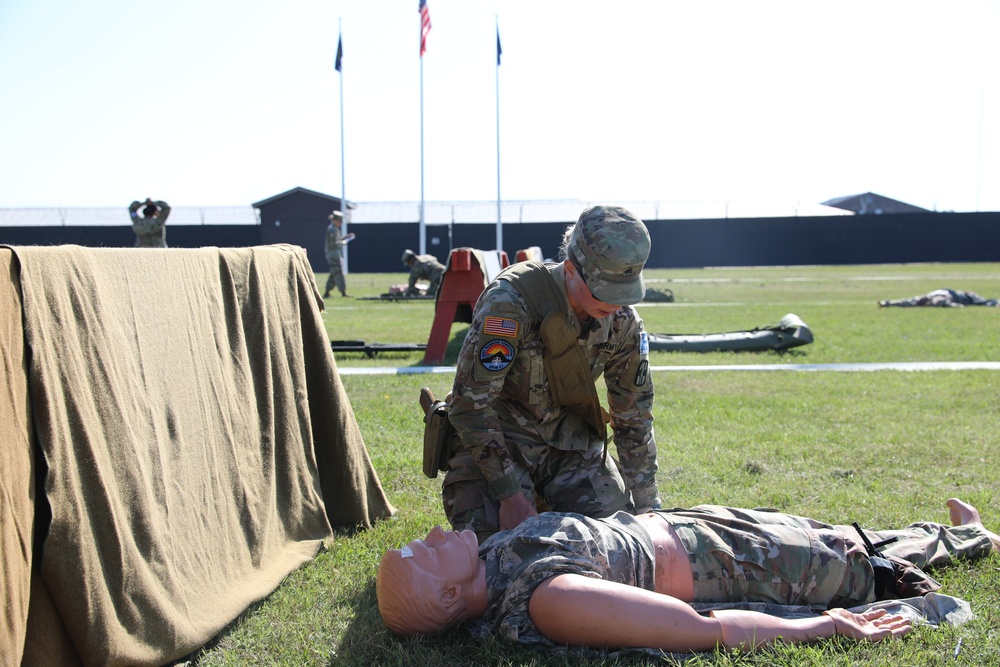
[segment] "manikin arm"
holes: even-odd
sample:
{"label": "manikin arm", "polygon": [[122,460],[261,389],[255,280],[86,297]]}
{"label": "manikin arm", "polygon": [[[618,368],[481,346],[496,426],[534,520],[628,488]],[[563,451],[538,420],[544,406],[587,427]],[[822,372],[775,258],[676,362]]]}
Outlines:
{"label": "manikin arm", "polygon": [[713,650],[717,647],[748,649],[779,640],[789,643],[806,642],[839,634],[874,641],[904,634],[910,630],[909,621],[896,617],[885,617],[882,610],[863,615],[833,609],[830,614],[804,619],[787,619],[743,610],[727,610],[715,612],[712,617],[701,616],[690,606],[679,599],[626,585],[573,574],[564,574],[546,580],[535,589],[529,603],[529,615],[539,631],[555,643],[603,648],[636,647],[654,648],[672,652]]}

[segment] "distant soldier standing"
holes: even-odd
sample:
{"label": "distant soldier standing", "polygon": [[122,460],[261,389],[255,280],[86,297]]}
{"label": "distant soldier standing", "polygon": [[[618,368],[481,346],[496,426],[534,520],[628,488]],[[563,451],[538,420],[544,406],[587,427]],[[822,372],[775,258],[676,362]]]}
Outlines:
{"label": "distant soldier standing", "polygon": [[411,250],[407,249],[403,252],[402,263],[411,269],[408,283],[407,294],[412,295],[418,294],[417,280],[426,280],[430,282],[426,293],[430,296],[436,295],[441,283],[446,266],[440,263],[433,255],[427,254],[418,255]]}
{"label": "distant soldier standing", "polygon": [[343,271],[343,246],[355,237],[353,233],[343,236],[341,230],[344,215],[339,211],[333,211],[328,217],[330,221],[326,231],[325,244],[325,255],[329,265],[329,273],[323,298],[329,298],[331,288],[335,285],[343,297],[349,296],[346,292],[346,283]]}
{"label": "distant soldier standing", "polygon": [[[575,512],[602,518],[620,510],[640,512],[659,506],[656,451],[652,417],[653,385],[648,363],[649,340],[633,304],[641,302],[645,291],[642,270],[650,250],[650,238],[644,223],[622,207],[590,207],[565,231],[560,263],[522,262],[505,269],[481,294],[457,363],[449,419],[456,432],[442,490],[445,513],[454,529],[472,529],[481,538],[513,527],[542,510]],[[601,406],[594,384],[603,375],[610,414]],[[607,422],[610,422],[619,460],[607,455]]]}
{"label": "distant soldier standing", "polygon": [[135,247],[154,248],[167,248],[165,237],[165,223],[170,212],[170,206],[164,201],[160,200],[154,201],[148,198],[143,202],[133,201],[128,209],[132,223],[132,227],[136,237]]}

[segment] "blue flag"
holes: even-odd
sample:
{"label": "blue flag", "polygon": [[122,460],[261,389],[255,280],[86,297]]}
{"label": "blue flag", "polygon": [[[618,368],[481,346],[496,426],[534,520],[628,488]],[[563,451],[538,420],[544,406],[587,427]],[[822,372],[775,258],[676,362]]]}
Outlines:
{"label": "blue flag", "polygon": [[497,65],[499,66],[501,61],[501,57],[502,51],[501,44],[499,36],[499,32],[497,28],[497,42],[496,46],[497,56]]}
{"label": "blue flag", "polygon": [[342,58],[343,54],[342,43],[342,37],[338,35],[338,46],[336,54],[335,65],[335,70],[342,73]]}

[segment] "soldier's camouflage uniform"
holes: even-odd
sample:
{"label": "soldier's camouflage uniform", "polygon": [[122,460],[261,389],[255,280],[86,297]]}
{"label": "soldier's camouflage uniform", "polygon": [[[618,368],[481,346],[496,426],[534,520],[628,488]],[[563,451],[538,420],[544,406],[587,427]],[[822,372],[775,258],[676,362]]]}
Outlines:
{"label": "soldier's camouflage uniform", "polygon": [[170,212],[171,208],[165,201],[158,200],[153,203],[159,211],[155,216],[142,217],[139,213],[139,209],[145,207],[145,202],[133,201],[129,208],[133,231],[136,237],[135,247],[152,248],[168,248],[165,238],[165,223]]}
{"label": "soldier's camouflage uniform", "polygon": [[436,295],[441,283],[446,266],[440,263],[433,255],[428,254],[414,255],[415,259],[410,271],[407,294],[416,294],[416,284],[418,280],[425,280],[430,282],[429,286],[427,290],[427,295]]}
{"label": "soldier's camouflage uniform", "polygon": [[340,228],[332,222],[327,226],[325,241],[325,254],[329,267],[329,274],[324,293],[328,294],[334,285],[342,295],[346,295],[346,283],[343,271],[343,238]]}
{"label": "soldier's camouflage uniform", "polygon": [[986,299],[975,292],[949,289],[938,289],[925,294],[898,300],[880,301],[881,306],[911,307],[920,306],[947,307],[961,307],[973,305],[992,307],[1000,307],[1000,299]]}
{"label": "soldier's camouflage uniform", "polygon": [[[657,463],[652,413],[653,385],[648,366],[648,339],[634,307],[624,305],[610,317],[594,320],[580,338],[595,381],[603,375],[620,471],[610,453],[605,458],[605,443],[577,413],[554,403],[549,391],[543,363],[544,350],[538,322],[516,288],[506,280],[494,280],[480,296],[458,361],[452,394],[450,420],[457,434],[443,487],[445,513],[454,528],[475,530],[481,540],[499,529],[499,500],[521,492],[541,510],[577,512],[591,516],[607,516],[619,510],[659,507],[656,479]],[[561,293],[569,322],[579,323],[566,297],[564,265],[547,266]]]}
{"label": "soldier's camouflage uniform", "polygon": [[[674,529],[688,554],[695,578],[695,603],[742,602],[767,602],[784,605],[854,606],[875,601],[873,571],[863,545],[853,527],[832,525],[789,514],[703,505],[687,510],[656,510]],[[623,512],[601,520],[580,515],[547,513],[532,517],[510,531],[499,532],[481,544],[479,554],[486,561],[487,610],[482,619],[469,623],[470,631],[484,637],[492,633],[507,640],[555,646],[536,629],[528,613],[528,602],[534,589],[546,579],[569,572],[655,591],[655,560],[651,537],[631,515]],[[953,559],[983,557],[993,549],[988,535],[977,525],[950,526],[922,521],[901,530],[865,531],[873,543],[894,537],[898,540],[881,548],[883,553],[907,560],[919,567],[940,566]]]}

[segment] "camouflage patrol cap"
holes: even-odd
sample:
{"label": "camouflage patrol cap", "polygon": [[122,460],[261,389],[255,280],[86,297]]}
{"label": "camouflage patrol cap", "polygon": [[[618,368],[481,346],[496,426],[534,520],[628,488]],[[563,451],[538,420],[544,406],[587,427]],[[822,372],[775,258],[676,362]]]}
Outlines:
{"label": "camouflage patrol cap", "polygon": [[594,206],[583,211],[569,235],[566,247],[567,255],[580,271],[581,275],[595,297],[609,304],[632,305],[642,301],[645,291],[642,270],[650,251],[650,236],[644,223],[624,208],[615,206]]}
{"label": "camouflage patrol cap", "polygon": [[401,260],[401,262],[405,264],[412,258],[416,257],[415,253],[411,249],[406,249],[403,253]]}

